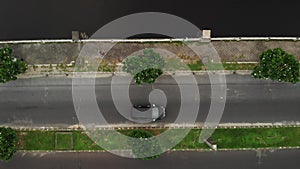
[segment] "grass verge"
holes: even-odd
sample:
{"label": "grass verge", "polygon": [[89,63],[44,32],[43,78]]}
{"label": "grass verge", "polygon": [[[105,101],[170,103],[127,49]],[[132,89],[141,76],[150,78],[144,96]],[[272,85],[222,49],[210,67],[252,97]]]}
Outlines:
{"label": "grass verge", "polygon": [[68,150],[73,149],[73,133],[71,132],[57,132],[55,136],[56,137],[55,144],[55,149],[58,150]]}
{"label": "grass verge", "polygon": [[213,70],[223,70],[221,69],[228,70],[253,70],[254,67],[258,65],[255,63],[244,63],[240,64],[236,63],[228,63],[216,64],[210,63],[205,65],[202,63],[198,61],[197,63],[193,64],[187,64],[188,67],[193,71],[206,70],[204,69]]}
{"label": "grass verge", "polygon": [[[241,128],[233,129],[217,129],[211,137],[219,148],[265,148],[288,147],[300,146],[300,127],[289,127],[287,128],[284,127],[280,128],[249,128],[245,129]],[[55,139],[56,131],[17,131],[19,138],[19,143],[18,148],[21,150],[55,150]],[[71,131],[73,138],[73,150],[103,150],[82,131]],[[201,131],[200,129],[192,129],[189,133],[180,143],[176,145],[173,149],[208,149],[207,145],[203,143],[199,143],[198,139]],[[61,138],[65,141],[60,142],[62,148],[69,147],[69,138]],[[157,135],[165,131],[163,129],[152,129],[147,131],[151,132],[153,135]],[[111,136],[112,140],[108,141],[112,143],[117,143],[124,140],[113,139]],[[129,130],[120,130],[119,132],[126,135],[131,131]],[[175,132],[181,129],[171,129]]]}

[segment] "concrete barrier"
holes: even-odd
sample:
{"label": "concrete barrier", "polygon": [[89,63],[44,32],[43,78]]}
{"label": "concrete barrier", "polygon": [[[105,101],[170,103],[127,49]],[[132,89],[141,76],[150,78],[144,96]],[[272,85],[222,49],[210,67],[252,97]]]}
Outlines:
{"label": "concrete barrier", "polygon": [[[32,40],[18,40],[0,41],[0,44],[21,44],[42,43],[77,43],[96,42],[101,42],[120,43],[118,42],[124,43],[128,42],[129,43],[135,43],[156,42],[187,42],[204,41],[202,40],[207,41],[207,39],[199,38],[167,38],[163,39],[82,39],[74,41],[75,40],[69,39],[52,39]],[[267,41],[271,40],[282,41],[300,41],[300,37],[218,37],[214,38],[210,38],[211,41]]]}
{"label": "concrete barrier", "polygon": [[219,38],[211,38],[211,41],[269,41],[273,40],[278,41],[299,41],[300,39],[300,37],[221,37]]}

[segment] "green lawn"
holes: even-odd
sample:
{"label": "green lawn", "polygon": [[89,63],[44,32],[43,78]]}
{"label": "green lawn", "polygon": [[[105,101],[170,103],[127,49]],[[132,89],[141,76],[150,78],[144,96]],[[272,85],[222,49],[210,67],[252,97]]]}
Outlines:
{"label": "green lawn", "polygon": [[230,63],[216,64],[210,63],[205,65],[199,61],[197,63],[193,64],[188,64],[188,67],[192,70],[196,71],[204,69],[204,68],[208,70],[223,70],[221,69],[228,70],[253,70],[254,67],[258,65],[254,63],[245,63],[241,64],[235,63]]}
{"label": "green lawn", "polygon": [[201,70],[241,70],[253,70],[254,67],[258,65],[255,63],[240,63],[242,64],[234,63],[225,63],[219,64],[213,63],[209,63],[205,65],[200,61],[194,64],[186,64],[182,62],[181,61],[180,59],[176,58],[169,58],[171,59],[166,59],[165,62],[164,70],[167,71],[186,70],[198,71]]}
{"label": "green lawn", "polygon": [[69,150],[73,149],[73,137],[72,132],[57,132],[56,135],[56,140],[55,145],[56,143],[55,149],[60,150]]}
{"label": "green lawn", "polygon": [[173,149],[208,149],[209,147],[204,143],[199,143],[199,139],[200,131],[202,130],[196,129],[192,129],[189,133],[180,143],[176,145]]}
{"label": "green lawn", "polygon": [[85,132],[81,131],[73,131],[73,136],[74,150],[102,150],[102,148],[100,147],[85,134]]}
{"label": "green lawn", "polygon": [[171,59],[166,59],[165,61],[164,70],[167,71],[185,70],[189,70],[188,64],[187,66],[184,62],[183,64],[179,58],[169,58]]}
{"label": "green lawn", "polygon": [[18,131],[19,141],[19,149],[24,150],[54,150],[55,148],[55,131],[24,131]]}
{"label": "green lawn", "polygon": [[258,148],[271,147],[294,146],[300,146],[300,128],[298,127],[296,128],[261,128],[239,129],[219,129],[213,134],[212,138],[217,144],[219,148]]}
{"label": "green lawn", "polygon": [[230,63],[224,63],[223,66],[225,70],[253,70],[256,65],[257,67],[257,64],[251,63],[245,63],[241,64],[233,63],[228,64]]}
{"label": "green lawn", "polygon": [[193,64],[187,64],[190,69],[190,70],[195,71],[196,71],[204,69],[203,65],[204,66],[204,64],[202,64],[202,63],[198,61],[197,63]]}
{"label": "green lawn", "polygon": [[[228,129],[217,129],[211,138],[212,138],[219,148],[259,148],[272,147],[295,146],[300,146],[300,127],[293,128],[270,128]],[[57,132],[53,131],[17,131],[19,138],[19,150],[55,150],[55,136]],[[93,141],[82,131],[71,131],[73,138],[73,150],[103,150]],[[199,135],[201,130],[199,129],[192,129],[188,135],[177,145],[172,149],[208,149],[207,145],[198,142]],[[108,145],[117,145],[114,143],[122,143],[126,142],[126,139],[120,140],[109,132],[100,134],[100,139],[105,140]],[[65,149],[66,147],[70,147],[70,135],[66,134],[63,134],[58,137],[57,143],[57,148]],[[152,129],[147,131],[151,132],[153,135],[157,135],[163,132],[166,129]],[[127,135],[130,130],[118,130],[121,134]],[[176,133],[176,131],[181,129],[173,129],[172,132]],[[120,149],[125,149],[128,147],[117,147]],[[174,133],[174,138],[177,136]]]}

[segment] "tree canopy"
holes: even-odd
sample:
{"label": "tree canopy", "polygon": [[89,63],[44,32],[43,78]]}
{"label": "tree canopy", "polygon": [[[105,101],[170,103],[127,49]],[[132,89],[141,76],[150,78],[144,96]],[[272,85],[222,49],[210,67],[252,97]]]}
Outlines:
{"label": "tree canopy", "polygon": [[17,78],[16,76],[21,73],[23,73],[27,70],[27,66],[25,62],[21,59],[17,58],[11,56],[12,53],[12,49],[8,48],[0,48],[0,83],[5,83],[11,80],[16,80]]}
{"label": "tree canopy", "polygon": [[[134,130],[128,133],[129,138],[130,137],[136,138],[138,139],[128,143],[131,145],[133,154],[137,156],[138,158],[143,159],[153,159],[158,157],[161,155],[157,155],[148,157],[149,154],[156,154],[161,152],[161,148],[156,138],[154,137],[152,137],[152,135],[150,132],[142,130]],[[147,141],[143,140],[145,138],[149,138]],[[143,158],[140,158],[141,157]]]}
{"label": "tree canopy", "polygon": [[163,68],[165,63],[163,57],[159,55],[161,54],[155,52],[151,49],[146,49],[143,51],[143,55],[135,56],[131,56],[125,59],[123,69],[126,72],[134,76],[135,81],[137,84],[148,83],[150,84],[155,82],[157,78],[163,74]]}
{"label": "tree canopy", "polygon": [[0,127],[0,158],[5,161],[9,160],[13,157],[14,153],[18,150],[17,149],[16,145],[17,147],[18,138],[16,132],[12,129],[10,128]]}
{"label": "tree canopy", "polygon": [[276,48],[274,49],[269,49],[263,52],[259,57],[259,65],[255,67],[252,73],[252,77],[262,79],[267,79],[276,80],[280,82],[289,82],[294,84],[298,82],[299,81],[300,71],[299,73],[300,66],[299,61],[292,55],[286,52],[280,48]]}

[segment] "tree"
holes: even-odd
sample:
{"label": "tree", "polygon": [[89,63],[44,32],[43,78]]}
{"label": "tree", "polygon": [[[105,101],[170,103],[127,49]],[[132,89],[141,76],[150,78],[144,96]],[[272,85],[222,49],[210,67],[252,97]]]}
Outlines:
{"label": "tree", "polygon": [[[153,159],[158,157],[161,155],[157,155],[148,157],[149,154],[157,154],[162,152],[161,149],[160,145],[159,145],[157,140],[154,136],[153,138],[152,135],[150,132],[142,130],[134,130],[130,132],[129,131],[128,136],[134,138],[138,138],[133,140],[129,140],[129,143],[132,148],[132,151],[134,155],[139,158],[148,160],[149,159]],[[146,138],[150,138],[147,140],[142,140]],[[141,157],[143,158],[140,158]]]}
{"label": "tree", "polygon": [[299,81],[300,73],[299,71],[300,67],[299,61],[292,55],[279,48],[274,48],[276,49],[269,49],[261,54],[259,57],[259,65],[255,67],[252,73],[252,77],[262,79],[267,79],[276,80],[280,82],[289,82],[294,84],[298,82]]}
{"label": "tree", "polygon": [[143,51],[143,55],[137,56],[131,56],[125,59],[124,64],[123,70],[128,73],[134,76],[135,82],[138,84],[147,83],[151,84],[155,82],[157,78],[163,74],[164,60],[160,54],[155,52],[151,49],[146,49]]}
{"label": "tree", "polygon": [[3,160],[7,161],[11,159],[16,151],[17,151],[17,146],[18,138],[15,130],[14,130],[10,128],[0,127],[0,158]]}
{"label": "tree", "polygon": [[11,80],[16,80],[17,78],[16,76],[21,73],[23,73],[27,70],[27,66],[25,62],[21,59],[12,57],[11,55],[12,53],[12,49],[8,48],[0,48],[0,83],[5,83]]}

